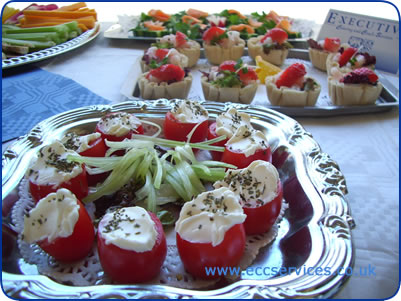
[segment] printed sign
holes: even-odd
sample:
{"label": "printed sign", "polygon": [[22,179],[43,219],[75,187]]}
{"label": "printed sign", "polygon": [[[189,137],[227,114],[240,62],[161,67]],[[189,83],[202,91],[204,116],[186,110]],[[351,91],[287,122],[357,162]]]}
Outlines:
{"label": "printed sign", "polygon": [[318,35],[318,41],[328,37],[336,37],[340,38],[342,43],[347,43],[351,46],[360,49],[360,52],[367,52],[372,55],[376,55],[376,68],[385,71],[393,73],[397,73],[399,66],[399,23],[396,21],[373,17],[346,12],[331,9],[328,14],[324,23]]}

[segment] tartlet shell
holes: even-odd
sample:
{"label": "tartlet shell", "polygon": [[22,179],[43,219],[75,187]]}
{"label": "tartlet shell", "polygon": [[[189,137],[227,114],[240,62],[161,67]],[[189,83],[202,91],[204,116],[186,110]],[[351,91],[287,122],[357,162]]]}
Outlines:
{"label": "tartlet shell", "polygon": [[314,80],[318,85],[314,90],[306,91],[299,91],[291,88],[283,87],[277,88],[276,83],[276,77],[267,77],[265,82],[267,94],[269,100],[272,105],[279,106],[291,106],[296,107],[311,106],[315,105],[319,96],[321,90],[321,86]]}
{"label": "tartlet shell", "polygon": [[145,78],[148,72],[145,72],[139,77],[138,82],[141,98],[148,100],[153,100],[161,98],[172,99],[176,98],[185,99],[188,95],[191,87],[192,81],[192,75],[189,73],[182,81],[176,82],[169,84],[166,82],[159,83],[152,82]]}
{"label": "tartlet shell", "polygon": [[328,56],[329,56],[330,52],[322,50],[315,49],[313,48],[308,48],[309,56],[311,62],[314,67],[322,71],[327,71],[327,64],[326,64]]}
{"label": "tartlet shell", "polygon": [[380,95],[383,87],[379,81],[376,86],[365,84],[346,84],[342,83],[330,76],[328,79],[328,83],[329,95],[333,104],[339,106],[361,105],[365,105],[374,104]]}
{"label": "tartlet shell", "polygon": [[192,40],[187,42],[190,43],[191,47],[185,48],[176,48],[178,52],[187,56],[188,60],[188,68],[194,67],[197,63],[200,57],[201,51],[201,47],[199,43],[195,41]]}
{"label": "tartlet shell", "polygon": [[201,84],[203,92],[205,99],[210,101],[227,102],[250,104],[252,101],[256,93],[258,87],[257,83],[250,84],[242,88],[236,87],[231,88],[227,87],[217,87],[209,82],[207,76],[201,76]]}
{"label": "tartlet shell", "polygon": [[259,37],[254,37],[249,39],[247,42],[248,49],[248,53],[251,58],[255,60],[256,56],[260,55],[263,59],[264,60],[269,62],[277,66],[281,66],[284,62],[288,55],[289,51],[288,49],[273,49],[269,51],[269,54],[266,54],[263,50],[263,46],[259,43],[263,36],[257,36]]}
{"label": "tartlet shell", "polygon": [[205,55],[208,60],[211,64],[218,65],[225,61],[229,60],[233,60],[235,61],[239,60],[242,56],[244,51],[245,45],[245,41],[241,39],[239,44],[228,48],[224,48],[219,45],[210,45],[204,44]]}

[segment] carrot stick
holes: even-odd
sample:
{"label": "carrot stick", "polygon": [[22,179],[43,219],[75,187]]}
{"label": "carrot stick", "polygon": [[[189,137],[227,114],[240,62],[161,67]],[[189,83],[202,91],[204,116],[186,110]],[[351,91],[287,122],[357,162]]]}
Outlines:
{"label": "carrot stick", "polygon": [[94,28],[95,24],[95,20],[93,16],[83,17],[74,19],[70,18],[54,18],[50,17],[32,16],[28,15],[24,17],[24,23],[20,23],[26,25],[32,24],[36,24],[49,22],[60,23],[65,23],[70,22],[75,20],[79,23],[83,24],[88,28]]}
{"label": "carrot stick", "polygon": [[76,3],[71,5],[65,6],[60,7],[60,8],[56,10],[58,11],[75,11],[81,8],[83,8],[87,6],[85,2],[78,2]]}
{"label": "carrot stick", "polygon": [[67,12],[61,11],[47,11],[31,10],[27,10],[23,12],[25,16],[37,16],[46,17],[65,18],[69,18],[74,19],[82,17],[93,16],[97,21],[97,16],[96,12],[88,11],[80,12],[82,11],[65,11]]}
{"label": "carrot stick", "polygon": [[80,23],[78,23],[79,28],[83,31],[81,32],[84,32],[88,30],[88,29],[84,24]]}

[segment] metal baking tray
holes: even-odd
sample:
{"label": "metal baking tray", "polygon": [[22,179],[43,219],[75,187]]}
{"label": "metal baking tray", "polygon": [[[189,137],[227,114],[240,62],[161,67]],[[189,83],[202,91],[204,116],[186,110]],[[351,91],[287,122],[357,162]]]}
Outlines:
{"label": "metal baking tray", "polygon": [[[18,198],[16,188],[23,177],[29,161],[33,154],[42,146],[72,130],[93,131],[98,120],[107,112],[123,111],[135,113],[139,117],[158,121],[172,108],[174,101],[162,99],[155,101],[132,101],[109,106],[103,105],[85,107],[60,114],[43,121],[33,128],[31,132],[20,138],[5,151],[2,158],[3,253],[6,246],[11,254],[7,257],[3,254],[2,277],[3,291],[10,297],[19,299],[24,298],[102,298],[231,298],[327,298],[336,294],[349,278],[346,274],[315,275],[306,273],[269,276],[242,276],[240,280],[230,284],[220,284],[213,288],[200,290],[181,289],[168,285],[120,285],[72,286],[56,282],[45,276],[39,275],[35,267],[24,262],[15,243],[16,239],[10,219],[10,208]],[[264,107],[240,104],[203,102],[212,120],[220,113],[232,106],[251,115],[252,126],[265,132],[271,146],[273,155],[273,163],[277,168],[283,185],[284,197],[290,206],[279,224],[278,236],[273,243],[262,249],[251,267],[275,267],[318,268],[335,270],[354,266],[354,249],[351,230],[354,225],[346,195],[347,189],[345,179],[338,166],[320,147],[310,134],[296,121],[276,111]]]}
{"label": "metal baking tray", "polygon": [[[281,68],[283,69],[291,64],[295,62],[302,62],[306,66],[308,74],[317,80],[321,85],[322,89],[317,102],[315,106],[303,107],[272,106],[268,100],[266,90],[264,85],[260,84],[252,104],[269,108],[293,117],[321,117],[345,115],[385,112],[399,107],[399,91],[378,71],[376,71],[383,86],[382,92],[375,104],[360,106],[337,106],[332,104],[328,93],[327,74],[313,67],[309,60],[308,50],[304,49],[290,49],[288,57]],[[139,58],[132,66],[127,77],[120,91],[124,98],[130,100],[141,99],[137,80],[141,73]],[[202,48],[201,57],[197,65],[191,69],[193,80],[191,89],[188,98],[193,99],[204,100],[204,98],[200,82],[201,74],[199,70],[208,70],[210,66],[205,58],[204,53]],[[242,59],[246,63],[250,65],[256,64],[247,54],[247,48]]]}
{"label": "metal baking tray", "polygon": [[100,24],[96,23],[95,27],[87,31],[79,36],[64,43],[45,49],[35,52],[24,55],[14,57],[5,59],[2,60],[2,70],[29,64],[41,61],[64,53],[71,51],[84,45],[88,43],[97,37],[100,33]]}

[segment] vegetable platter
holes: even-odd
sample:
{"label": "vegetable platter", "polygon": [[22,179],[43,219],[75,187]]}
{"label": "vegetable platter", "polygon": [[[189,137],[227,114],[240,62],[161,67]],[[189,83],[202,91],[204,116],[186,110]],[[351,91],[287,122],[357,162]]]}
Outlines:
{"label": "vegetable platter", "polygon": [[79,2],[71,5],[58,7],[56,4],[44,5],[31,4],[21,11],[6,6],[4,10],[2,32],[2,68],[4,69],[39,61],[65,52],[74,49],[83,45],[90,41],[98,35],[100,31],[100,27],[97,21],[97,16],[96,11],[87,7],[85,2]]}
{"label": "vegetable platter", "polygon": [[[88,279],[92,284],[74,284],[75,278],[60,280],[60,274],[70,273],[71,267],[61,265],[42,257],[40,250],[34,248],[36,263],[28,263],[22,258],[30,248],[18,250],[15,221],[22,212],[17,207],[11,208],[15,202],[19,203],[28,193],[23,178],[29,162],[38,150],[55,139],[60,139],[69,132],[90,133],[106,113],[126,112],[135,114],[139,119],[152,123],[161,124],[166,114],[174,108],[178,100],[159,99],[155,101],[132,101],[110,106],[90,106],[62,113],[40,123],[29,133],[19,139],[3,153],[3,241],[7,240],[7,256],[3,258],[2,285],[6,294],[15,298],[175,298],[180,297],[281,298],[331,297],[340,289],[347,279],[346,275],[333,274],[320,276],[305,273],[281,275],[254,275],[242,274],[234,279],[228,279],[206,284],[187,275],[184,270],[170,278],[157,280],[144,284],[115,284],[105,281],[103,273],[95,269],[95,279]],[[272,161],[278,172],[286,205],[277,224],[276,237],[271,239],[267,246],[259,250],[258,258],[247,267],[289,268],[318,267],[334,269],[353,266],[354,256],[351,230],[354,224],[346,198],[347,190],[345,180],[338,166],[296,121],[277,112],[260,106],[227,103],[201,102],[209,113],[209,122],[230,108],[249,114],[252,126],[266,135],[272,152]],[[87,272],[97,264],[96,254],[92,254],[87,264],[73,273]],[[173,255],[167,256],[166,270],[174,270],[178,256],[176,250]],[[267,237],[257,236],[246,241],[251,250]],[[58,270],[51,276],[41,273],[43,266],[50,264],[50,268]],[[168,243],[172,241],[167,227],[165,231]]]}

